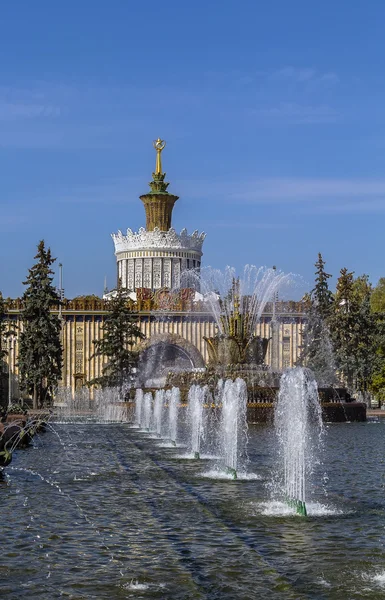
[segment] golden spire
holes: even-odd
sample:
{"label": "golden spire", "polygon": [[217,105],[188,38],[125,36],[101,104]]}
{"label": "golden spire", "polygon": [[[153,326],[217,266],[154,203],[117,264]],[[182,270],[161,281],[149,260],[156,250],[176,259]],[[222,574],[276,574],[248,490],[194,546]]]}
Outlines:
{"label": "golden spire", "polygon": [[166,145],[165,141],[158,138],[159,139],[153,141],[153,145],[156,151],[156,162],[155,175],[159,175],[163,173],[162,172],[161,153]]}

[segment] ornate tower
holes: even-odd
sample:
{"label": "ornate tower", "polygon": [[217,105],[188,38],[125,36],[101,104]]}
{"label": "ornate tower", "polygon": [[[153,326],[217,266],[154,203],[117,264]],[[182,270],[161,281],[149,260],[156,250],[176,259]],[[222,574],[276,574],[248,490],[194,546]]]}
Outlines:
{"label": "ornate tower", "polygon": [[162,173],[161,153],[167,143],[159,138],[152,143],[157,153],[155,171],[153,174],[153,179],[149,184],[151,191],[147,194],[139,196],[145,206],[146,216],[146,231],[152,231],[156,228],[164,232],[168,231],[171,227],[172,212],[174,204],[178,200],[178,196],[172,195],[167,192],[168,183],[164,181],[166,173]]}
{"label": "ornate tower", "polygon": [[146,229],[140,228],[137,233],[128,228],[125,236],[121,231],[111,235],[114,242],[118,268],[118,278],[124,288],[134,291],[138,288],[146,288],[154,291],[163,288],[173,289],[181,287],[181,275],[183,271],[191,269],[199,272],[201,264],[202,246],[206,235],[195,230],[190,236],[184,228],[179,235],[171,226],[172,210],[178,197],[167,192],[168,183],[164,181],[166,174],[162,172],[161,153],[165,146],[165,142],[159,138],[153,142],[156,153],[156,166],[150,186],[151,190],[148,194],[140,196],[146,210]]}

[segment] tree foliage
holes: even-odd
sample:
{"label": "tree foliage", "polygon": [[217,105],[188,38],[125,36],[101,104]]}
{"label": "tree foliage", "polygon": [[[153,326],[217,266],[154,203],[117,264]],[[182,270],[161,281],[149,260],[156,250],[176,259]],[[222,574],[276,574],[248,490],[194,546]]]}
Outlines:
{"label": "tree foliage", "polygon": [[94,294],[90,294],[92,295],[81,295],[71,298],[72,301],[101,301],[102,299],[101,297]]}
{"label": "tree foliage", "polygon": [[373,312],[378,313],[383,313],[385,316],[385,276],[379,279],[378,283],[373,290],[371,297],[371,307]]}
{"label": "tree foliage", "polygon": [[331,334],[337,361],[337,368],[342,374],[349,388],[354,390],[367,391],[377,363],[377,338],[378,330],[376,321],[371,310],[371,286],[366,275],[354,279],[354,273],[342,268],[338,279],[332,313],[329,319]]}
{"label": "tree foliage", "polygon": [[333,295],[328,286],[328,279],[331,278],[331,274],[326,273],[325,268],[325,262],[320,252],[316,264],[315,262],[316,271],[315,286],[311,293],[311,299],[315,306],[320,317],[325,321],[330,315],[331,309],[333,302]]}
{"label": "tree foliage", "polygon": [[315,263],[316,271],[315,286],[304,302],[307,307],[307,320],[303,335],[301,353],[300,363],[309,367],[314,373],[319,386],[322,387],[332,386],[338,383],[333,347],[331,342],[328,324],[328,319],[331,313],[333,302],[333,296],[328,286],[328,279],[332,276],[325,271],[325,262],[319,252],[317,262]]}
{"label": "tree foliage", "polygon": [[133,348],[137,340],[145,338],[137,324],[137,314],[133,313],[129,307],[125,291],[119,284],[116,296],[108,301],[108,312],[102,329],[103,333],[102,339],[98,340],[94,340],[95,351],[92,357],[97,356],[104,356],[108,358],[107,364],[103,367],[102,376],[91,381],[88,383],[100,385],[103,387],[113,386],[122,387],[125,382],[129,381],[132,375],[133,369],[137,364],[138,354]]}
{"label": "tree foliage", "polygon": [[22,283],[27,286],[22,298],[23,304],[22,314],[23,330],[20,335],[19,358],[20,382],[22,390],[33,396],[34,408],[38,408],[50,401],[54,390],[61,376],[62,362],[62,349],[60,339],[61,326],[60,319],[50,310],[59,305],[59,297],[52,283],[54,274],[51,267],[55,260],[52,256],[50,249],[46,249],[43,239],[38,245],[38,251],[35,257],[36,262],[29,271],[26,281]]}

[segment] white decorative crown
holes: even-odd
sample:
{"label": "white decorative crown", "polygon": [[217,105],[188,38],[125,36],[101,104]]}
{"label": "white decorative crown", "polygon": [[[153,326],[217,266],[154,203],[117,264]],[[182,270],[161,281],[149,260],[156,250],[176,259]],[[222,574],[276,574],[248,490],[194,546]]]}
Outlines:
{"label": "white decorative crown", "polygon": [[111,234],[115,247],[115,253],[140,249],[155,248],[161,250],[178,250],[183,249],[191,251],[201,252],[203,243],[206,235],[204,232],[200,233],[196,231],[189,235],[185,227],[179,235],[172,227],[166,232],[160,231],[157,227],[152,231],[148,231],[141,227],[137,233],[128,228],[125,236],[120,230],[115,234]]}

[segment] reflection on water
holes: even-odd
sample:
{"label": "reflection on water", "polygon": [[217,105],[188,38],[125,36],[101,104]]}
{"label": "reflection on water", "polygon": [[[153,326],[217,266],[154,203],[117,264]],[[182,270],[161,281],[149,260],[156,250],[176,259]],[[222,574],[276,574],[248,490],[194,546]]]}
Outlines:
{"label": "reflection on water", "polygon": [[[318,472],[319,485],[312,490],[308,518],[301,518],[278,502],[270,502],[268,484],[274,464],[274,436],[269,428],[263,426],[249,427],[249,450],[251,479],[232,481],[203,475],[213,469],[208,461],[178,459],[179,448],[162,448],[157,441],[126,424],[100,425],[93,424],[59,425],[36,440],[35,447],[17,452],[5,480],[0,486],[0,507],[2,518],[2,550],[0,564],[0,595],[2,599],[34,598],[44,600],[56,598],[230,599],[336,599],[381,598],[385,592],[385,493],[385,422],[373,427],[369,424],[330,425],[326,430],[324,464]],[[324,486],[323,471],[327,471],[329,480]]]}

